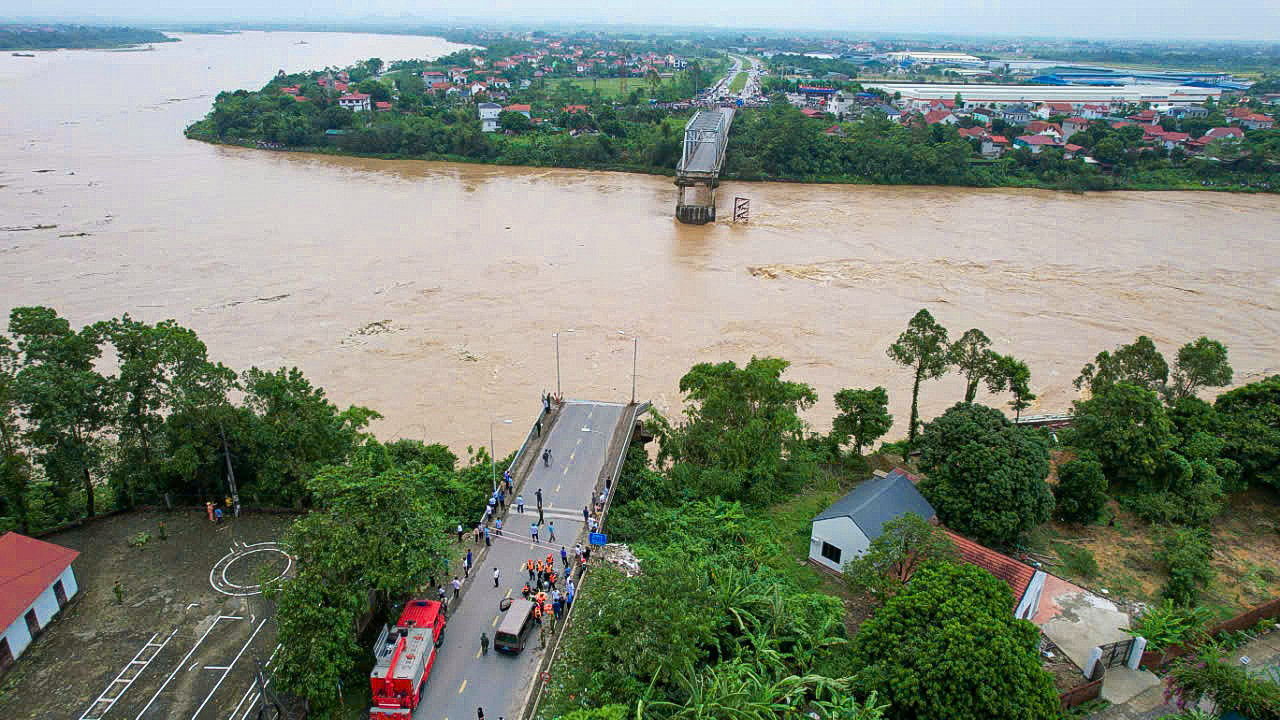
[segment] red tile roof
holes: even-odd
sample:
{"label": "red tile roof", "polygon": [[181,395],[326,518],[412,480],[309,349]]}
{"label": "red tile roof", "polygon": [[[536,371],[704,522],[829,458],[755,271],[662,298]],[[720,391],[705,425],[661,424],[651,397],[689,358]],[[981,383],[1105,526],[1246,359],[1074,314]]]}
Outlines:
{"label": "red tile roof", "polygon": [[80,554],[76,551],[12,532],[8,532],[0,538],[0,628],[7,628],[25,612],[35,601]]}
{"label": "red tile roof", "polygon": [[1064,146],[1064,150],[1074,153],[1078,152],[1084,149],[1083,146],[1069,143]]}
{"label": "red tile roof", "polygon": [[1013,608],[1017,608],[1035,573],[1033,568],[1012,558],[985,547],[950,530],[945,530],[955,547],[958,556],[964,562],[985,569],[998,579],[1008,584],[1013,594]]}
{"label": "red tile roof", "polygon": [[802,114],[806,115],[808,117],[813,118],[820,117],[823,113],[819,110],[815,108],[806,107],[801,110]]}
{"label": "red tile roof", "polygon": [[433,82],[430,89],[437,90],[446,90],[454,86],[449,82],[444,81],[440,82]]}
{"label": "red tile roof", "polygon": [[563,110],[565,113],[572,114],[579,112],[586,112],[590,109],[585,105],[566,105]]}
{"label": "red tile roof", "polygon": [[339,100],[366,100],[370,98],[371,95],[357,92],[355,93],[346,94],[340,97]]}
{"label": "red tile roof", "polygon": [[1008,144],[1008,139],[1004,136],[997,135],[995,136],[991,136],[991,142],[998,144]]}
{"label": "red tile roof", "polygon": [[943,121],[952,114],[949,110],[944,109],[940,110],[935,110],[928,113],[924,116],[924,121],[928,124],[936,124]]}
{"label": "red tile roof", "polygon": [[1060,113],[1069,113],[1073,111],[1073,106],[1071,103],[1059,102],[1048,102],[1046,104],[1050,110]]}
{"label": "red tile roof", "polygon": [[375,102],[375,108],[378,110],[389,110],[391,107],[391,103],[384,101]]}
{"label": "red tile roof", "polygon": [[1211,140],[1225,138],[1229,137],[1234,138],[1243,138],[1244,134],[1240,128],[1236,127],[1219,127],[1209,129],[1203,137]]}
{"label": "red tile roof", "polygon": [[504,108],[505,111],[526,113],[531,111],[531,106],[528,104],[512,104]]}
{"label": "red tile roof", "polygon": [[1055,123],[1051,123],[1044,121],[1031,121],[1026,127],[1028,134],[1039,134],[1049,130],[1053,130],[1061,134],[1061,127]]}
{"label": "red tile roof", "polygon": [[1051,136],[1045,135],[1024,135],[1015,139],[1029,145],[1037,145],[1056,146],[1061,144]]}

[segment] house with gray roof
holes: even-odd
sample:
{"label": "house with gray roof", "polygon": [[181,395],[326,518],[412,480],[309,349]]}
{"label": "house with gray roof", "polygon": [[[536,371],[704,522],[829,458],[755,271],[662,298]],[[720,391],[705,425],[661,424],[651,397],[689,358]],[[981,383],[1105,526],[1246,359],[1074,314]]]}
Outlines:
{"label": "house with gray roof", "polygon": [[810,560],[819,565],[840,572],[844,564],[866,551],[872,541],[883,533],[884,524],[907,513],[914,513],[931,522],[936,516],[935,511],[915,487],[914,478],[900,467],[886,474],[879,474],[864,482],[816,516],[812,522]]}

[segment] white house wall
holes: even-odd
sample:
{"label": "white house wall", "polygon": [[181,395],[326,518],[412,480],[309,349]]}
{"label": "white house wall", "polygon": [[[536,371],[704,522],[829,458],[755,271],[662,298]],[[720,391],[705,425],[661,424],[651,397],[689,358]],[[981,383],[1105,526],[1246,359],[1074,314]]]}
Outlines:
{"label": "white house wall", "polygon": [[5,630],[4,637],[8,639],[10,649],[15,660],[29,646],[33,638],[28,630],[25,618],[26,613],[34,609],[39,627],[44,628],[60,610],[53,587],[57,580],[62,580],[68,602],[77,593],[78,588],[72,568],[68,566],[60,576],[43,591],[33,604],[24,609],[21,615]]}
{"label": "white house wall", "polygon": [[836,571],[841,571],[842,567],[821,555],[822,542],[826,542],[841,549],[841,564],[845,563],[864,552],[870,545],[867,537],[851,518],[845,516],[815,521],[812,526],[811,536],[810,559]]}

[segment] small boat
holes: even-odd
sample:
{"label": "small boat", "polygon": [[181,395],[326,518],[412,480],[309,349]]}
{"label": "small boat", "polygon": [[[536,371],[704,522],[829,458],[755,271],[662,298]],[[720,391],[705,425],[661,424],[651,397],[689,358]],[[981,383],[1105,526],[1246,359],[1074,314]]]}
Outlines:
{"label": "small boat", "polygon": [[36,55],[32,53],[13,52],[11,56],[18,57],[36,57]]}

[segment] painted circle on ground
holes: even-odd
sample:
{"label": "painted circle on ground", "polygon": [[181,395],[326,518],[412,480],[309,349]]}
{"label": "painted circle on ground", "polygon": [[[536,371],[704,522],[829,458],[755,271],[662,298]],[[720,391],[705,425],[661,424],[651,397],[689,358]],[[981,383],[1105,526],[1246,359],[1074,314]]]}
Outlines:
{"label": "painted circle on ground", "polygon": [[[263,542],[254,544],[240,544],[233,546],[232,550],[217,561],[210,572],[209,578],[211,586],[217,591],[226,595],[241,597],[262,594],[261,585],[257,583],[243,584],[235,582],[228,577],[228,570],[241,560],[261,554],[281,555],[284,560],[284,568],[274,579],[278,579],[287,575],[292,568],[293,558],[277,542]],[[234,577],[238,574],[233,570],[230,577]]]}

